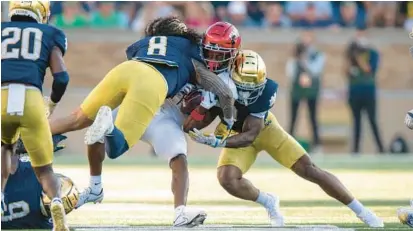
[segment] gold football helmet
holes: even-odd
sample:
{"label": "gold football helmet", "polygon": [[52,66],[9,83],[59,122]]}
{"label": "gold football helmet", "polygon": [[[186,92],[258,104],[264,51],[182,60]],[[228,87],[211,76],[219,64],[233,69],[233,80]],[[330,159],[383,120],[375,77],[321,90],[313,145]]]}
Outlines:
{"label": "gold football helmet", "polygon": [[[65,176],[61,174],[56,174],[59,179],[60,179],[61,183],[61,192],[62,198],[61,198],[65,209],[65,213],[67,214],[71,212],[75,207],[78,201],[79,197],[79,192],[76,186],[72,180],[68,177]],[[42,193],[41,204],[41,208],[42,214],[48,217],[51,217],[50,208],[51,203],[51,199],[43,192]]]}
{"label": "gold football helmet", "polygon": [[402,224],[405,224],[412,228],[413,228],[413,200],[412,202],[411,201],[412,205],[411,207],[398,208],[397,213],[399,220]]}
{"label": "gold football helmet", "polygon": [[265,64],[263,60],[258,53],[251,50],[243,50],[238,53],[234,66],[232,73],[232,78],[237,88],[238,92],[238,97],[237,101],[242,104],[247,106],[256,102],[256,101],[261,95],[265,87],[267,81],[266,74],[266,68]]}
{"label": "gold football helmet", "polygon": [[44,24],[48,23],[50,14],[50,2],[48,1],[38,0],[34,0],[32,1],[10,1],[9,4],[9,18],[16,15],[22,16],[26,16],[30,17],[34,19],[39,23],[43,23]]}

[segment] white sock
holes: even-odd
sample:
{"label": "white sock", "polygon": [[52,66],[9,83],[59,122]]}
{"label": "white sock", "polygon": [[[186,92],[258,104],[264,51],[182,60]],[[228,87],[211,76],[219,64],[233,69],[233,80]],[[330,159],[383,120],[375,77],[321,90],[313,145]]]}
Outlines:
{"label": "white sock", "polygon": [[260,204],[266,208],[270,207],[269,206],[268,203],[269,205],[270,198],[267,193],[263,192],[260,191],[257,199],[256,202]]}
{"label": "white sock", "polygon": [[354,199],[352,202],[347,205],[353,212],[357,215],[361,213],[363,211],[364,207],[357,199]]}
{"label": "white sock", "polygon": [[185,205],[181,205],[175,208],[175,217],[176,217],[181,214],[184,210],[185,209]]}
{"label": "white sock", "polygon": [[97,176],[90,176],[90,186],[92,190],[94,193],[98,193],[100,192],[102,188],[101,175]]}

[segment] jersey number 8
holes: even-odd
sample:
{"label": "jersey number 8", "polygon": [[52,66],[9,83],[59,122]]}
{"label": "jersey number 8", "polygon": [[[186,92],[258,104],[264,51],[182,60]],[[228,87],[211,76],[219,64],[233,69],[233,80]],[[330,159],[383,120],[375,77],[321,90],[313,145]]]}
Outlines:
{"label": "jersey number 8", "polygon": [[154,36],[156,37],[152,37],[149,41],[149,45],[147,55],[157,55],[166,56],[167,42],[167,37],[165,36]]}
{"label": "jersey number 8", "polygon": [[[2,59],[8,59],[12,58],[19,59],[19,53],[25,59],[31,60],[35,61],[35,60],[39,59],[41,51],[41,45],[43,32],[37,28],[30,28],[30,27],[23,29],[15,27],[7,27],[2,30],[2,37],[8,36],[11,34],[13,35],[11,37],[7,38],[2,41]],[[20,48],[11,48],[9,51],[8,46],[13,45],[19,42],[20,40],[21,42]],[[32,47],[34,48],[30,49],[31,41],[33,43]],[[33,34],[33,36],[30,35]]]}

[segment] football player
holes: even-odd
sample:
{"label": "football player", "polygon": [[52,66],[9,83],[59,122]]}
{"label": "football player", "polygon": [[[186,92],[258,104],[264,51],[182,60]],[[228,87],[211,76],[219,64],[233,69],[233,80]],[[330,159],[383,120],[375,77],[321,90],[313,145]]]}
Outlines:
{"label": "football player", "polygon": [[[86,132],[85,144],[93,144],[105,136],[108,155],[118,156],[125,152],[137,142],[143,134],[156,113],[167,98],[173,97],[188,82],[198,84],[207,90],[216,93],[224,107],[225,119],[231,127],[233,123],[233,100],[231,91],[223,81],[207,69],[201,56],[199,44],[201,37],[195,31],[190,29],[180,20],[174,17],[159,18],[150,23],[145,30],[145,37],[127,48],[127,56],[128,60],[113,68],[85,99],[79,109],[72,114],[64,118],[52,121],[51,128],[53,134],[62,134],[69,131],[78,130],[90,126]],[[114,124],[111,110],[119,106],[119,112]]]}
{"label": "football player", "polygon": [[65,218],[65,212],[60,193],[60,182],[54,173],[52,165],[53,157],[53,147],[49,125],[43,107],[38,106],[43,104],[42,87],[46,70],[49,66],[54,78],[49,104],[50,109],[52,113],[56,105],[61,99],[66,89],[69,79],[63,59],[65,53],[67,49],[67,40],[65,34],[60,30],[51,26],[47,25],[50,13],[49,1],[9,1],[9,14],[10,22],[2,22],[1,27],[2,33],[1,90],[2,120],[1,133],[2,144],[1,153],[1,168],[2,172],[1,187],[1,196],[3,201],[5,187],[11,171],[11,157],[17,140],[20,134],[29,153],[34,172],[44,191],[51,200],[51,213],[55,231],[69,231]]}
{"label": "football player", "polygon": [[[198,100],[198,102],[193,105],[197,106],[201,100],[201,95],[197,90],[193,91],[197,87],[188,83],[172,98],[166,100],[149,125],[142,136],[141,140],[151,145],[158,156],[164,157],[169,160],[169,165],[172,171],[172,191],[174,195],[175,213],[174,226],[181,226],[192,227],[202,223],[206,216],[205,212],[198,209],[185,207],[187,198],[188,188],[188,175],[187,160],[186,156],[187,152],[187,145],[184,133],[182,127],[185,117],[191,113],[193,108],[190,104]],[[90,159],[97,155],[101,158],[99,162],[90,161],[91,179],[89,187],[80,194],[79,205],[89,202],[100,202],[103,198],[103,191],[100,177],[102,170],[102,163],[105,153],[105,149],[102,139],[99,143],[88,145],[88,155]],[[205,33],[203,39],[215,33],[219,30],[225,32],[222,36],[226,36],[234,41],[230,46],[228,53],[232,54],[231,58],[225,61],[231,62],[235,59],[235,55],[240,46],[240,37],[235,27],[228,23],[216,23],[210,27]],[[235,85],[229,76],[220,76],[223,82],[229,86],[233,95],[237,94]],[[108,151],[108,157],[112,159],[120,157]],[[118,113],[118,108],[113,113],[113,118],[117,119]],[[191,91],[196,94],[188,95]],[[225,50],[221,52],[225,53]]]}
{"label": "football player", "polygon": [[282,165],[290,169],[302,178],[317,184],[329,195],[347,206],[365,223],[371,227],[384,227],[383,221],[354,198],[341,182],[332,174],[317,167],[312,161],[301,145],[280,126],[275,117],[269,110],[273,107],[277,94],[278,84],[267,77],[265,64],[261,57],[255,52],[250,50],[244,50],[239,53],[231,76],[238,90],[238,99],[235,105],[237,112],[237,119],[229,135],[227,129],[221,130],[223,124],[218,125],[215,134],[205,135],[198,130],[211,123],[216,116],[221,116],[221,110],[216,107],[211,109],[200,123],[195,124],[197,128],[190,132],[190,136],[194,141],[214,147],[224,147],[219,158],[217,175],[221,185],[227,192],[236,197],[246,200],[254,201],[264,206],[267,210],[272,226],[284,226],[283,216],[279,211],[279,198],[255,188],[250,181],[243,177],[255,161],[259,151],[266,151],[271,157]]}
{"label": "football player", "polygon": [[[2,221],[1,225],[3,229],[50,229],[54,227],[50,215],[50,200],[43,191],[42,186],[37,179],[28,157],[20,154],[27,153],[22,144],[18,146],[16,154],[11,157],[11,172],[4,191],[4,200],[5,204],[4,210],[4,214],[1,218]],[[78,200],[78,192],[76,187],[70,178],[60,174],[56,174],[58,179],[61,183],[60,194],[62,195],[62,199],[66,214],[73,210]],[[60,135],[53,136],[54,150],[55,152],[63,148],[59,143],[67,137]],[[18,143],[22,143],[20,139]]]}

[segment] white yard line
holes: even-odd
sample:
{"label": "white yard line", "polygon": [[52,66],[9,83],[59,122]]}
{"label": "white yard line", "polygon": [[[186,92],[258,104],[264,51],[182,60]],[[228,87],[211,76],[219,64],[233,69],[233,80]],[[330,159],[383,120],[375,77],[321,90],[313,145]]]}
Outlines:
{"label": "white yard line", "polygon": [[[232,231],[236,230],[245,231],[265,231],[269,230],[278,231],[354,231],[354,229],[348,228],[339,228],[335,226],[327,225],[323,225],[317,226],[313,225],[305,226],[290,226],[282,227],[256,226],[243,226],[221,225],[206,225],[201,227],[191,228],[191,230],[204,231],[216,230],[223,231]],[[91,226],[89,227],[82,227],[74,228],[74,230],[79,231],[113,231],[117,230],[122,231],[133,231],[156,230],[182,230],[181,227],[155,226],[131,226],[127,227],[121,226],[112,226],[114,227],[106,226],[107,227],[99,226]]]}

